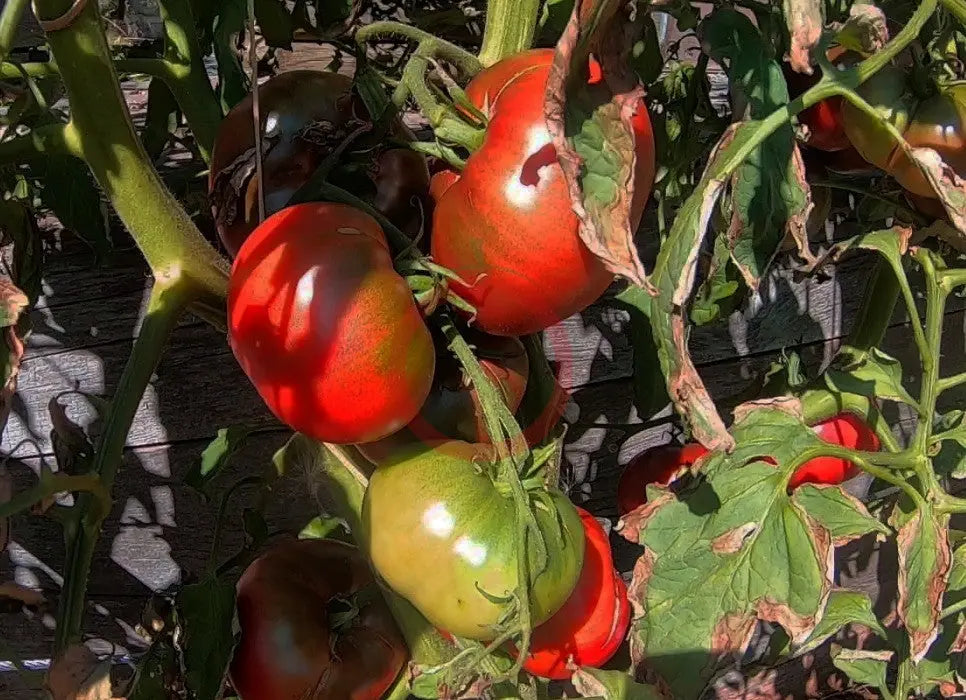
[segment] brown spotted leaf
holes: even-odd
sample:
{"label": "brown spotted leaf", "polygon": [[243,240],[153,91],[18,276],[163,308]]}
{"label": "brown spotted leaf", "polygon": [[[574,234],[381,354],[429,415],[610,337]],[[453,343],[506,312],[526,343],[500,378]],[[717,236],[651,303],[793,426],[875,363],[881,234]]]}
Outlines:
{"label": "brown spotted leaf", "polygon": [[791,66],[795,71],[808,74],[812,73],[810,65],[810,52],[821,38],[823,29],[822,4],[819,0],[784,0],[784,13],[791,41],[788,58]]}
{"label": "brown spotted leaf", "polygon": [[910,653],[914,660],[922,660],[939,633],[939,617],[951,563],[951,554],[948,539],[948,516],[937,515],[930,506],[918,510],[899,530],[897,537],[899,560],[899,571],[898,584],[899,590],[898,613],[909,635]]}
{"label": "brown spotted leaf", "polygon": [[880,51],[889,40],[889,35],[885,13],[881,9],[870,3],[855,3],[850,9],[850,17],[837,31],[836,42],[846,48],[867,55]]}
{"label": "brown spotted leaf", "polygon": [[630,639],[634,666],[645,668],[676,697],[697,697],[721,666],[742,655],[759,619],[782,624],[795,644],[804,642],[822,616],[831,589],[833,541],[846,542],[875,527],[871,522],[845,515],[850,503],[836,503],[836,517],[813,518],[786,490],[796,460],[822,454],[827,447],[793,412],[766,406],[746,406],[732,430],[736,445],[732,453],[714,452],[701,461],[704,480],[676,494],[663,490],[655,506],[634,512],[629,530],[637,530],[646,551],[636,566],[629,594],[635,613]]}
{"label": "brown spotted leaf", "polygon": [[628,674],[622,671],[612,670],[601,670],[593,668],[580,668],[573,674],[572,681],[580,696],[590,698],[600,698],[604,700],[661,700],[662,696],[657,689],[649,685],[638,683]]}
{"label": "brown spotted leaf", "polygon": [[[638,254],[631,225],[632,211],[641,211],[645,191],[635,192],[635,175],[639,167],[653,173],[653,163],[637,164],[633,120],[643,97],[643,89],[631,64],[631,53],[638,34],[639,22],[631,21],[635,5],[624,0],[576,0],[571,18],[558,43],[548,80],[545,107],[548,127],[570,192],[572,205],[580,221],[579,234],[584,243],[612,271],[641,286],[648,286],[646,272]],[[591,79],[589,58],[592,54],[600,66],[601,80]]]}
{"label": "brown spotted leaf", "polygon": [[952,167],[943,161],[936,151],[926,148],[915,148],[910,151],[912,157],[938,196],[949,217],[951,223],[959,235],[959,241],[953,246],[960,250],[966,242],[966,180],[960,177]]}

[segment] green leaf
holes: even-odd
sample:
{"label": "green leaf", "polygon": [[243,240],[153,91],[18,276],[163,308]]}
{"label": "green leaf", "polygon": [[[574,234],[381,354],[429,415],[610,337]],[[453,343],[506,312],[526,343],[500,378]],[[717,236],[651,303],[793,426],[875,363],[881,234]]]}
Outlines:
{"label": "green leaf", "polygon": [[129,700],[169,700],[173,697],[177,697],[175,688],[170,687],[170,683],[179,677],[180,669],[178,653],[172,643],[165,636],[153,643],[139,661],[136,675],[131,689],[126,696]]}
{"label": "green leaf", "polygon": [[214,700],[220,696],[235,644],[233,625],[235,610],[235,587],[232,583],[209,576],[199,583],[185,586],[178,594],[176,602],[182,627],[182,645],[186,686],[197,700]]}
{"label": "green leaf", "polygon": [[617,303],[629,313],[629,322],[627,332],[633,351],[633,374],[634,404],[641,419],[646,420],[667,406],[670,401],[666,386],[661,362],[649,319],[649,296],[641,288],[630,288],[616,298]]}
{"label": "green leaf", "polygon": [[623,671],[611,670],[603,670],[586,667],[577,670],[571,679],[581,697],[594,698],[601,698],[605,700],[660,700],[664,696],[653,686],[636,682],[632,677]]}
{"label": "green leaf", "polygon": [[185,478],[186,483],[197,490],[204,491],[208,485],[230,462],[252,432],[252,428],[242,425],[233,425],[226,428],[219,429],[216,436],[203,450],[197,468],[192,470]]}
{"label": "green leaf", "polygon": [[841,539],[850,540],[872,532],[878,532],[887,536],[891,534],[891,530],[877,519],[871,516],[863,503],[837,486],[818,486],[811,484],[805,484],[794,491],[793,500],[804,508],[808,515],[818,521],[830,534],[835,542]]}
{"label": "green leaf", "polygon": [[938,445],[940,449],[932,458],[933,467],[937,474],[949,475],[957,479],[966,478],[966,423],[964,423],[964,414],[962,410],[957,409],[944,414],[937,422],[933,437],[932,450]]}
{"label": "green leaf", "polygon": [[833,664],[842,671],[855,683],[888,690],[886,679],[887,664],[893,655],[892,651],[875,651],[846,649],[834,645],[831,653]]}
{"label": "green leaf", "polygon": [[299,539],[322,539],[331,538],[345,540],[345,535],[347,531],[345,523],[340,519],[332,517],[321,516],[317,516],[304,526],[298,535]]}
{"label": "green leaf", "polygon": [[950,567],[951,559],[947,535],[948,516],[938,515],[933,512],[932,507],[927,504],[919,508],[912,517],[898,531],[897,538],[899,561],[899,596],[898,613],[909,635],[910,654],[916,662],[925,655],[937,632],[943,592]]}
{"label": "green leaf", "polygon": [[861,624],[870,629],[882,638],[887,639],[886,633],[873,611],[871,602],[867,594],[861,592],[842,590],[833,590],[830,594],[821,619],[807,639],[794,650],[797,656],[814,650],[844,627],[851,624]]}
{"label": "green leaf", "polygon": [[[759,619],[779,622],[795,643],[802,643],[814,629],[830,586],[832,537],[785,492],[798,457],[821,450],[823,442],[796,416],[766,404],[739,406],[733,431],[736,447],[732,453],[712,452],[703,462],[704,481],[677,494],[665,489],[649,502],[642,515],[624,520],[624,535],[645,545],[644,561],[637,565],[631,587],[644,614],[635,621],[631,634],[632,656],[647,659],[648,668],[656,672],[676,697],[697,697],[716,670],[744,652]],[[704,658],[695,658],[695,650],[713,650]]]}
{"label": "green leaf", "polygon": [[834,365],[826,373],[826,383],[834,391],[901,402],[914,407],[918,404],[902,384],[903,373],[901,362],[875,347],[866,352],[845,345],[839,352]]}
{"label": "green leaf", "polygon": [[738,291],[742,288],[741,279],[731,261],[727,238],[719,235],[715,240],[714,252],[709,273],[696,294],[691,310],[691,320],[697,325],[706,325],[730,313],[736,306],[739,300]]}
{"label": "green leaf", "polygon": [[[797,152],[793,127],[786,123],[750,154],[731,177],[731,218],[728,237],[733,259],[749,287],[755,289],[782,244],[791,219],[798,218],[804,221],[808,199],[807,187],[804,183],[804,166]],[[732,9],[719,9],[707,17],[700,26],[699,34],[712,59],[724,65],[733,91],[739,94],[747,107],[747,114],[738,114],[740,118],[763,119],[789,101],[782,69],[772,55],[768,44],[748,17]]]}
{"label": "green leaf", "polygon": [[218,67],[219,85],[219,93],[224,113],[228,111],[242,100],[250,91],[250,82],[244,70],[234,45],[237,35],[244,30],[247,22],[247,0],[221,0],[217,5],[218,9],[212,17],[212,42]]}
{"label": "green leaf", "polygon": [[255,0],[254,6],[256,22],[268,46],[290,50],[294,29],[291,17],[282,0]]}
{"label": "green leaf", "polygon": [[952,556],[946,593],[946,602],[947,604],[961,600],[966,592],[966,543],[955,549]]}
{"label": "green leaf", "polygon": [[161,154],[167,143],[172,132],[178,127],[180,111],[177,101],[165,82],[158,78],[152,78],[148,88],[148,100],[144,127],[141,134],[142,142],[150,158],[155,161]]}
{"label": "green leaf", "polygon": [[54,155],[47,158],[43,189],[40,196],[44,205],[52,210],[64,226],[72,231],[92,249],[100,260],[104,260],[114,247],[109,234],[108,209],[86,165],[81,161],[71,157]]}

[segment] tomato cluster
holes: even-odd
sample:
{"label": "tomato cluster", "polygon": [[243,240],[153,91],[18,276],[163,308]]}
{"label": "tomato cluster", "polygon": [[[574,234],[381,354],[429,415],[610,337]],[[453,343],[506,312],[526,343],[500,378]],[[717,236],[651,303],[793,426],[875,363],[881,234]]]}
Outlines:
{"label": "tomato cluster", "polygon": [[[306,71],[278,75],[261,86],[262,170],[258,176],[250,101],[232,110],[218,136],[209,183],[219,235],[234,259],[228,294],[228,338],[235,357],[270,410],[284,423],[318,441],[354,445],[373,465],[362,508],[363,531],[355,534],[377,575],[442,631],[465,639],[492,640],[507,623],[509,606],[520,586],[518,514],[484,419],[482,399],[432,316],[440,305],[470,319],[456,325],[510,412],[520,411],[523,435],[532,448],[546,442],[562,415],[567,392],[539,372],[519,336],[537,333],[590,305],[610,284],[614,275],[585,247],[544,117],[543,101],[553,50],[538,50],[516,55],[479,73],[465,89],[469,100],[486,116],[485,137],[460,172],[435,164],[432,182],[425,158],[411,149],[355,141],[371,131],[403,143],[410,137],[397,118],[382,126],[374,124],[345,77]],[[248,570],[238,586],[242,642],[231,675],[242,699],[301,697],[325,665],[338,666],[340,640],[351,639],[325,615],[331,601],[353,595],[368,581],[357,571],[360,554],[335,543],[307,542],[271,549]],[[535,627],[526,669],[549,678],[566,678],[575,665],[601,665],[624,639],[630,614],[624,584],[615,571],[606,535],[600,525],[540,476],[522,482],[543,542],[528,538],[527,561],[547,557],[529,581],[530,621]],[[412,248],[392,251],[381,223],[360,208],[329,202],[291,203],[321,165],[338,159],[328,179],[362,187],[363,200],[398,228],[428,237],[433,264]],[[362,643],[369,683],[338,669],[324,676],[356,698],[378,697],[398,671],[396,645],[376,651],[377,637],[360,611]],[[632,120],[638,152],[630,226],[637,227],[654,178],[654,143],[646,107],[641,101]],[[296,603],[301,585],[314,597],[315,613],[296,616],[310,601]],[[292,665],[268,674],[265,665],[291,650]],[[414,211],[431,213],[430,226],[409,227]],[[259,190],[269,217],[257,224]],[[325,576],[317,567],[346,567],[339,576]],[[253,603],[268,595],[269,606]]]}

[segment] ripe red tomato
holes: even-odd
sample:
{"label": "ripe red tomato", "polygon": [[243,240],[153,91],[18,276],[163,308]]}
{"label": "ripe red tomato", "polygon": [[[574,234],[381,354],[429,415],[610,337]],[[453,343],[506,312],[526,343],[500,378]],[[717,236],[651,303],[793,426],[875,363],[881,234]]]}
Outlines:
{"label": "ripe red tomato", "polygon": [[411,422],[424,402],[431,386],[436,358],[432,340],[405,280],[394,271],[385,237],[375,220],[363,212],[341,204],[313,203],[289,207],[267,219],[243,245],[231,271],[228,302],[229,341],[236,358],[270,409],[280,420],[315,439],[337,443],[358,443],[381,439]]}
{"label": "ripe red tomato", "polygon": [[[843,413],[811,426],[819,438],[826,442],[857,450],[874,451],[879,450],[879,441],[873,430],[859,418],[849,413]],[[834,457],[820,457],[807,462],[797,469],[790,479],[788,488],[793,489],[805,483],[824,484],[839,484],[858,474],[858,468],[850,461]]]}
{"label": "ripe red tomato", "polygon": [[[481,72],[467,87],[467,97],[490,116],[483,146],[470,156],[460,176],[433,184],[438,197],[433,218],[432,253],[438,263],[456,272],[468,285],[453,284],[451,288],[476,308],[475,325],[494,335],[524,335],[540,331],[578,312],[600,297],[614,277],[581,241],[578,234],[578,221],[546,126],[543,105],[553,50],[540,49],[513,56]],[[631,226],[636,229],[654,179],[654,139],[646,107],[642,101],[635,114],[636,164]]]}
{"label": "ripe red tomato", "polygon": [[690,467],[708,452],[700,443],[688,443],[683,446],[672,444],[655,447],[646,450],[631,460],[623,472],[618,483],[617,505],[619,514],[623,516],[646,503],[646,486],[651,483],[666,485],[677,472],[684,468]]}
{"label": "ripe red tomato", "polygon": [[[907,88],[904,73],[897,67],[887,65],[858,88],[857,92],[901,133],[905,130],[916,107],[916,100]],[[890,163],[897,144],[879,121],[859,110],[850,103],[845,103],[842,108],[843,124],[850,141],[862,157],[885,172],[890,172]]]}
{"label": "ripe red tomato", "polygon": [[377,700],[388,690],[405,664],[409,653],[372,575],[367,561],[353,546],[333,540],[289,540],[271,547],[248,567],[237,584],[237,610],[241,636],[230,666],[230,679],[241,700],[301,700],[305,698],[350,698],[354,700]]}
{"label": "ripe red tomato", "polygon": [[530,673],[543,678],[564,680],[570,678],[572,673],[568,666],[581,666],[599,668],[613,656],[623,643],[631,618],[626,586],[614,567],[608,536],[597,520],[588,512],[578,507],[577,511],[584,527],[585,541],[584,563],[575,588],[561,609],[548,620],[535,628],[532,633],[530,651],[523,666]]}
{"label": "ripe red tomato", "polygon": [[[851,143],[846,135],[842,119],[843,98],[836,96],[819,102],[798,114],[798,120],[808,128],[808,145],[819,150],[830,152],[840,151],[851,147]],[[806,75],[793,70],[786,62],[782,67],[790,97],[794,99],[816,84],[821,79],[821,69],[815,70],[812,75]],[[834,47],[827,52],[828,59],[836,66],[846,66],[861,59],[860,55],[846,51],[841,47]]]}
{"label": "ripe red tomato", "polygon": [[[326,157],[353,131],[371,120],[363,103],[351,95],[352,79],[344,75],[325,71],[297,70],[276,75],[259,87],[260,117],[263,129],[263,171],[266,214],[271,215],[285,206],[296,191],[303,186]],[[254,135],[252,99],[250,94],[231,110],[219,126],[213,151],[209,177],[209,190],[218,233],[230,255],[235,255],[257,224],[258,179],[254,167]],[[375,194],[371,203],[400,228],[413,235],[419,230],[423,208],[411,201],[414,195],[424,199],[428,188],[429,173],[423,156],[404,148],[381,151],[369,144],[362,159],[368,163],[374,153],[379,153],[369,172]],[[407,140],[412,136],[398,119],[390,126],[394,136]]]}

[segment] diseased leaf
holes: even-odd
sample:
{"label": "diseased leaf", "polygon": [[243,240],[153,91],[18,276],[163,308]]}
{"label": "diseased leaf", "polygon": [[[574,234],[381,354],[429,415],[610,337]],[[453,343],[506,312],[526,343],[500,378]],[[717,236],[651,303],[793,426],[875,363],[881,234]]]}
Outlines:
{"label": "diseased leaf", "polygon": [[822,617],[807,639],[795,649],[796,655],[804,654],[817,648],[844,627],[851,624],[860,624],[870,629],[884,639],[888,638],[874,612],[868,595],[862,592],[843,590],[833,590],[828,597]]}
{"label": "diseased leaf", "polygon": [[605,700],[659,700],[663,697],[659,691],[652,686],[635,682],[631,676],[623,671],[611,670],[603,670],[584,667],[576,671],[571,680],[581,697],[594,698],[601,698]]}
{"label": "diseased leaf", "polygon": [[742,288],[741,279],[731,261],[731,255],[726,236],[719,236],[715,239],[714,250],[708,274],[699,289],[692,305],[690,318],[697,325],[703,325],[713,322],[726,315],[736,306],[739,296],[737,292]]}
{"label": "diseased leaf", "polygon": [[788,59],[793,70],[802,73],[811,74],[810,53],[821,39],[823,28],[822,4],[819,0],[783,0],[784,12],[791,42]]}
{"label": "diseased leaf", "polygon": [[[831,533],[795,500],[788,497],[786,489],[797,460],[827,447],[796,413],[801,407],[792,399],[739,406],[732,432],[736,443],[733,453],[712,452],[701,463],[704,480],[676,494],[665,488],[649,493],[649,503],[623,519],[621,534],[646,546],[636,566],[630,592],[636,615],[630,638],[634,666],[647,666],[676,697],[697,697],[720,666],[744,653],[759,619],[780,623],[795,644],[805,643],[819,620],[831,587],[833,545]],[[694,650],[708,650],[706,659],[695,660]],[[840,542],[851,538],[843,527],[839,529]]]}
{"label": "diseased leaf", "polygon": [[[637,285],[648,286],[646,272],[638,254],[631,225],[631,211],[642,206],[643,191],[635,193],[636,158],[633,119],[643,97],[643,89],[630,64],[631,51],[638,32],[639,23],[628,18],[634,11],[634,5],[620,0],[577,0],[569,22],[558,43],[548,79],[545,107],[548,129],[569,189],[572,207],[578,216],[580,237],[590,250],[614,273],[625,277]],[[590,73],[590,55],[598,61],[601,78],[593,78]]]}
{"label": "diseased leaf", "polygon": [[[736,168],[731,178],[731,216],[728,239],[733,258],[749,287],[756,291],[761,278],[780,249],[791,218],[798,221],[796,240],[802,238],[801,231],[812,207],[809,188],[805,180],[804,169],[791,124],[786,123],[774,132]],[[731,88],[747,105],[740,118],[763,119],[788,102],[788,91],[780,66],[771,56],[763,37],[748,17],[734,9],[718,9],[706,18],[700,26],[700,36],[711,57],[725,67]],[[785,0],[804,3],[808,0]]]}
{"label": "diseased leaf", "polygon": [[910,519],[899,529],[897,537],[899,560],[898,588],[899,592],[898,613],[909,635],[910,655],[916,662],[923,657],[939,633],[939,615],[951,561],[947,534],[948,516],[936,515],[930,505],[920,507]]}
{"label": "diseased leaf", "polygon": [[67,648],[53,661],[45,679],[45,687],[52,700],[112,700],[110,673],[111,665],[110,659],[100,660],[87,646],[77,644]]}
{"label": "diseased leaf", "polygon": [[833,664],[847,675],[854,682],[861,685],[868,685],[876,688],[888,690],[886,679],[887,666],[894,653],[890,651],[876,651],[848,649],[834,646],[831,653]]}
{"label": "diseased leaf", "polygon": [[235,610],[235,586],[229,582],[209,577],[198,583],[185,586],[178,594],[176,603],[182,628],[181,642],[186,685],[196,700],[214,700],[220,696],[235,644],[233,629]]}
{"label": "diseased leaf", "polygon": [[[17,389],[17,381],[25,348],[22,338],[17,329],[20,325],[20,320],[29,303],[28,297],[7,278],[0,278],[0,436],[4,431],[12,406],[13,399]],[[0,535],[0,552],[4,538]],[[4,526],[0,525],[0,531]]]}
{"label": "diseased leaf", "polygon": [[793,500],[804,508],[810,517],[818,521],[831,535],[835,544],[851,540],[872,532],[878,532],[887,536],[891,534],[891,530],[881,522],[870,515],[865,505],[855,497],[845,493],[839,486],[817,486],[813,484],[804,484],[793,492]]}
{"label": "diseased leaf", "polygon": [[833,366],[826,373],[826,383],[834,391],[900,402],[916,407],[917,403],[903,385],[902,363],[876,347],[864,352],[844,345],[840,350]]}
{"label": "diseased leaf", "polygon": [[859,2],[851,6],[849,19],[840,27],[836,35],[836,42],[844,47],[867,55],[875,53],[881,50],[889,39],[886,14],[878,7],[871,3]]}

